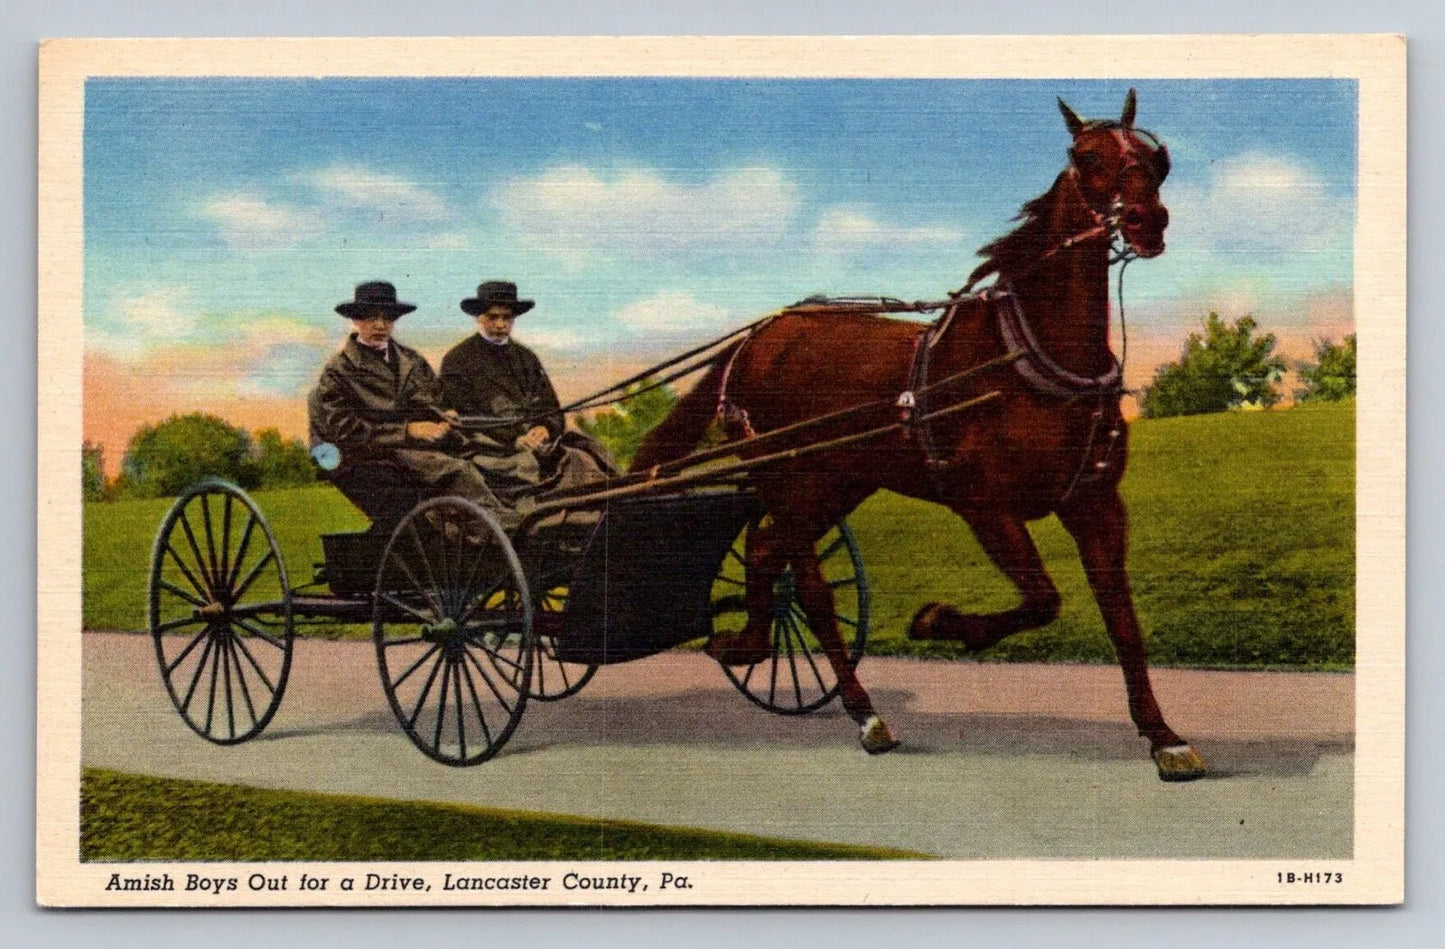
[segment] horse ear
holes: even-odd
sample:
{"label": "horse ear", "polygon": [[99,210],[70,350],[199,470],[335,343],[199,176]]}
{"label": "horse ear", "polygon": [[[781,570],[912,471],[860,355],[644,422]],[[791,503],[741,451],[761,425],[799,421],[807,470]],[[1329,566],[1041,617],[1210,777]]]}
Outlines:
{"label": "horse ear", "polygon": [[1124,128],[1132,128],[1135,119],[1137,103],[1136,89],[1130,88],[1127,93],[1120,122]]}
{"label": "horse ear", "polygon": [[1069,106],[1060,97],[1058,100],[1058,105],[1071,135],[1077,137],[1083,129],[1085,124]]}

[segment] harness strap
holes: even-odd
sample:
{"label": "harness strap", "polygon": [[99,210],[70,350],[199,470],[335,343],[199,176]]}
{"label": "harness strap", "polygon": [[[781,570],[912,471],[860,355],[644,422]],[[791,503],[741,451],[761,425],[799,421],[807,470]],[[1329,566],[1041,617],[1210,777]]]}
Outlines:
{"label": "harness strap", "polygon": [[1120,390],[1122,371],[1119,362],[1111,357],[1112,367],[1099,377],[1089,377],[1074,373],[1057,364],[1040,345],[1027,319],[1018,296],[1008,289],[995,292],[995,311],[1002,340],[1010,352],[1022,352],[1026,355],[1014,363],[1017,371],[1032,387],[1043,393],[1063,398],[1075,398],[1088,395],[1117,394]]}
{"label": "harness strap", "polygon": [[913,437],[923,455],[924,465],[937,493],[943,494],[942,471],[949,462],[939,458],[933,440],[929,421],[928,400],[929,385],[928,378],[933,349],[947,330],[963,301],[955,300],[938,319],[928,325],[915,339],[906,388],[899,396],[896,403],[901,410],[900,421],[910,423],[910,427],[904,430],[904,438]]}
{"label": "harness strap", "polygon": [[724,366],[718,392],[716,415],[726,421],[735,421],[739,423],[746,438],[757,437],[746,410],[737,407],[730,402],[727,395],[727,389],[735,362],[744,349],[750,344],[756,334],[780,315],[776,313],[763,318],[748,327],[746,335],[733,349]]}

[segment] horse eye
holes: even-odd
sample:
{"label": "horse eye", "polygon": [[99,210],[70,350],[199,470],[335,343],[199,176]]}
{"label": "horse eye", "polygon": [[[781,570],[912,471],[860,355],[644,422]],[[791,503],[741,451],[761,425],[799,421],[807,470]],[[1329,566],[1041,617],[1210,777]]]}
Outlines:
{"label": "horse eye", "polygon": [[1098,154],[1090,152],[1075,153],[1074,158],[1077,164],[1085,171],[1094,171],[1099,169],[1102,163],[1102,159]]}

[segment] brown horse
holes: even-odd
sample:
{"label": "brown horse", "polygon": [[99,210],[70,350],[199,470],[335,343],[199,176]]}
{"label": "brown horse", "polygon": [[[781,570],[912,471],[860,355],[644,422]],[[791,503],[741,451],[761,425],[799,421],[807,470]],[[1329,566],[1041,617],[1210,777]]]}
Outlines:
{"label": "brown horse", "polygon": [[[979,294],[958,294],[932,327],[825,303],[786,311],[722,352],[697,385],[644,443],[631,469],[640,471],[690,452],[720,410],[742,434],[761,433],[861,403],[880,403],[880,415],[824,425],[810,434],[820,441],[909,416],[912,427],[755,473],[755,484],[768,515],[750,535],[746,554],[749,621],[742,633],[713,640],[708,651],[727,665],[758,663],[769,652],[772,587],[786,566],[792,565],[800,602],[840,682],[844,708],[862,726],[864,747],[876,754],[898,744],[858,681],[839,636],[830,591],[818,566],[815,544],[825,531],[880,488],[942,504],[967,521],[986,553],[1022,594],[1019,606],[992,614],[963,613],[946,604],[928,604],[915,615],[908,634],[914,639],[958,641],[974,652],[1013,634],[1047,624],[1058,615],[1060,598],[1025,524],[1054,513],[1072,536],[1124,673],[1131,715],[1165,780],[1187,780],[1204,774],[1204,760],[1166,724],[1153,695],[1126,568],[1127,516],[1118,488],[1125,469],[1127,428],[1120,414],[1121,369],[1110,349],[1110,258],[1161,255],[1169,216],[1158,194],[1169,167],[1167,149],[1149,132],[1134,128],[1136,96],[1130,89],[1120,120],[1083,121],[1059,100],[1072,139],[1068,164],[1048,192],[1025,205],[1017,229],[986,246],[968,285],[994,274],[994,285]],[[927,420],[926,413],[993,393],[991,400],[965,411]],[[976,374],[948,381],[950,376],[983,365]]]}

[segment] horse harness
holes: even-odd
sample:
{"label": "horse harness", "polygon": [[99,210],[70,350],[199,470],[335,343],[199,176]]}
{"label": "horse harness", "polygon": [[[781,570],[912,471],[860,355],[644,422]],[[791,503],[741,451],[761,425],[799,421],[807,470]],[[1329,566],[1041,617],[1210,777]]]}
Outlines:
{"label": "horse harness", "polygon": [[[1063,504],[1079,486],[1101,480],[1109,474],[1124,427],[1117,397],[1124,392],[1122,360],[1114,359],[1109,369],[1097,376],[1083,376],[1062,367],[1042,348],[1019,298],[1006,279],[973,293],[972,282],[951,293],[948,301],[907,303],[891,298],[809,298],[755,323],[728,357],[718,391],[717,416],[738,425],[746,438],[757,437],[746,410],[729,401],[726,388],[735,362],[757,332],[779,316],[809,305],[873,313],[944,311],[916,337],[905,387],[895,401],[901,420],[909,424],[903,435],[918,445],[937,493],[944,495],[943,472],[958,459],[939,458],[928,419],[928,380],[932,353],[965,303],[981,299],[992,309],[1006,352],[1022,355],[1011,363],[1028,386],[1042,395],[1067,400],[1095,399],[1089,433],[1076,471],[1056,504]],[[1111,264],[1128,264],[1138,256],[1120,232],[1121,199],[1117,193],[1103,212],[1096,208],[1080,193],[1094,224],[1047,249],[1016,277],[1032,272],[1056,255],[1094,237],[1109,235]],[[1168,150],[1152,133],[1111,123],[1090,123],[1108,129],[1118,141],[1124,156],[1124,170],[1145,164],[1139,161],[1125,132],[1145,135],[1154,148],[1153,164],[1145,167],[1160,182],[1169,172]],[[1123,268],[1118,285],[1121,324],[1123,320]],[[1070,172],[1079,180],[1072,153]],[[1127,357],[1127,333],[1125,329],[1124,352]]]}
{"label": "horse harness", "polygon": [[1122,366],[1116,359],[1106,373],[1091,377],[1074,373],[1057,364],[1041,346],[1025,313],[1021,300],[1009,287],[994,286],[974,295],[954,297],[937,320],[927,325],[915,340],[906,386],[896,401],[901,420],[911,424],[904,437],[911,437],[924,456],[924,464],[937,492],[944,494],[943,474],[958,458],[940,458],[931,432],[928,402],[929,374],[933,350],[946,334],[960,307],[974,298],[983,300],[991,309],[1007,353],[1023,355],[1011,363],[1028,387],[1043,395],[1071,401],[1093,398],[1097,403],[1091,414],[1090,429],[1078,468],[1057,503],[1065,502],[1079,486],[1103,479],[1109,472],[1123,429],[1117,398],[1122,392]]}

